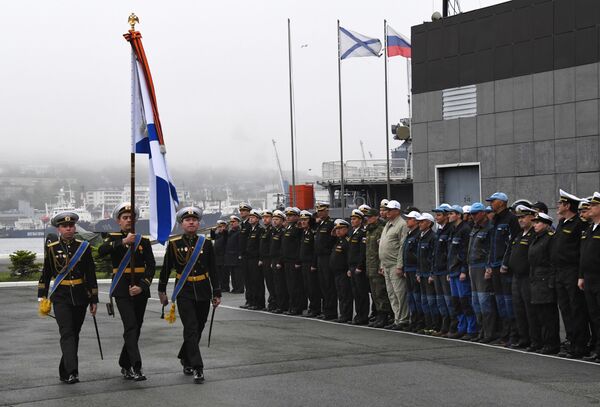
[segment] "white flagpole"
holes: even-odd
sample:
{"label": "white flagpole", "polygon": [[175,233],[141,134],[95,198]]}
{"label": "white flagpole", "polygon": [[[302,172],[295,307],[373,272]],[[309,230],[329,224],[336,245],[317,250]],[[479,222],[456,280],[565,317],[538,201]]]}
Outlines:
{"label": "white flagpole", "polygon": [[341,169],[340,186],[340,197],[342,214],[342,218],[346,217],[345,216],[345,206],[344,183],[344,171],[343,148],[343,137],[342,114],[342,99],[341,76],[341,48],[340,31],[340,27],[339,20],[337,20],[338,51],[338,83],[339,117],[339,124],[340,146],[340,165]]}
{"label": "white flagpole", "polygon": [[288,17],[288,53],[289,75],[290,116],[290,126],[291,148],[291,155],[292,177],[292,190],[290,198],[292,207],[296,206],[296,190],[295,167],[295,159],[294,136],[294,123],[293,100],[292,70],[292,61],[291,38],[291,23]]}
{"label": "white flagpole", "polygon": [[384,69],[385,91],[385,135],[386,157],[386,187],[387,199],[391,199],[391,191],[390,168],[390,159],[389,132],[388,92],[388,63],[387,40],[387,22],[384,18]]}

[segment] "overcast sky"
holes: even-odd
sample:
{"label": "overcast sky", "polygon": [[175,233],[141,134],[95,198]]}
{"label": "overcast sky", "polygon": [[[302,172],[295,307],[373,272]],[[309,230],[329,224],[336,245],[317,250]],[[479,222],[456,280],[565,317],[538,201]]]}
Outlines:
{"label": "overcast sky", "polygon": [[[0,160],[25,159],[37,162],[62,162],[72,155],[75,162],[105,165],[128,163],[130,135],[130,47],[121,35],[128,30],[127,17],[132,10],[140,17],[139,26],[154,79],[170,166],[180,168],[204,166],[230,166],[234,169],[276,168],[271,138],[276,140],[284,169],[290,168],[287,38],[287,17],[292,19],[292,42],[295,92],[298,169],[320,175],[321,161],[339,160],[336,18],[347,29],[382,39],[384,17],[396,31],[409,36],[411,26],[429,19],[434,10],[441,10],[441,0],[306,0],[144,1],[105,0],[101,1],[18,0],[3,3],[0,15],[0,127],[3,143]],[[353,58],[342,61],[344,153],[346,159],[361,159],[360,139],[374,158],[385,158],[383,58]],[[389,60],[390,125],[407,116],[406,60],[400,56]],[[501,2],[490,0],[461,0],[462,10],[466,11]]]}

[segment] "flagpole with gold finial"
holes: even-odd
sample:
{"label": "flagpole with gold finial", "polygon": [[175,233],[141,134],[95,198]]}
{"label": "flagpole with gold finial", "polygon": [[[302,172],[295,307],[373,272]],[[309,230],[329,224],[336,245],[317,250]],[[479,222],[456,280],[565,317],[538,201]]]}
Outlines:
{"label": "flagpole with gold finial", "polygon": [[[132,221],[131,233],[135,235],[135,226],[136,222],[135,209],[135,128],[134,97],[133,92],[135,88],[133,81],[135,80],[136,76],[133,70],[136,69],[135,62],[135,54],[132,50],[132,69],[131,76],[132,80],[131,119],[131,134],[132,146],[130,156],[130,197]],[[135,286],[135,246],[133,243],[130,248],[131,252],[130,263],[131,281],[130,285],[131,287]],[[130,26],[130,31],[133,35],[135,28],[136,23],[139,23],[139,18],[133,11],[128,18],[128,23]]]}

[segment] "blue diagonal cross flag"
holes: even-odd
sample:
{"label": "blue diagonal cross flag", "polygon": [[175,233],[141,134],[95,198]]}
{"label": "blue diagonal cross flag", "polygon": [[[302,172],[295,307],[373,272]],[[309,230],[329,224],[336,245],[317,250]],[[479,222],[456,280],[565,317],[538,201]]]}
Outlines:
{"label": "blue diagonal cross flag", "polygon": [[367,37],[361,34],[348,30],[342,27],[339,28],[340,48],[339,55],[341,60],[352,57],[378,57],[381,55],[382,45],[380,39]]}

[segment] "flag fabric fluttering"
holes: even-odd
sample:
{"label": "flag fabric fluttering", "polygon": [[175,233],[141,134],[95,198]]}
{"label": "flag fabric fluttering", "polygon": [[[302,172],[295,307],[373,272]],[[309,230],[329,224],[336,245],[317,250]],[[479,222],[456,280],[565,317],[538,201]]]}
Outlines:
{"label": "flag fabric fluttering", "polygon": [[339,56],[341,60],[352,57],[379,57],[381,52],[382,46],[381,42],[379,39],[367,37],[363,35],[346,29],[342,27],[339,27]]}
{"label": "flag fabric fluttering", "polygon": [[176,190],[168,170],[163,135],[158,112],[153,82],[141,40],[141,34],[137,31],[129,31],[125,36],[126,40],[132,45],[132,153],[149,154],[150,224],[150,235],[162,244],[167,241],[176,221],[176,209],[179,203]]}
{"label": "flag fabric fluttering", "polygon": [[387,57],[402,56],[407,58],[411,58],[411,45],[409,40],[403,35],[398,33],[388,25],[386,30],[387,30]]}

